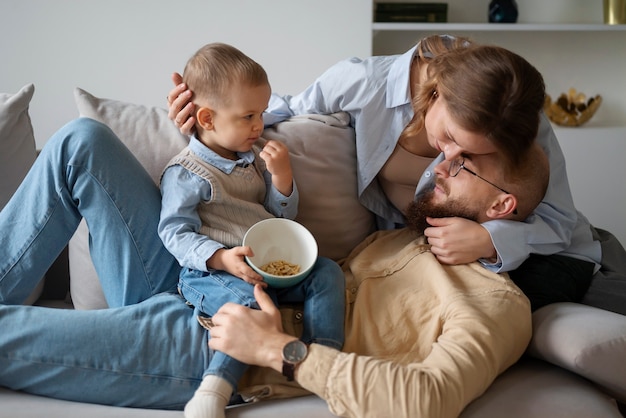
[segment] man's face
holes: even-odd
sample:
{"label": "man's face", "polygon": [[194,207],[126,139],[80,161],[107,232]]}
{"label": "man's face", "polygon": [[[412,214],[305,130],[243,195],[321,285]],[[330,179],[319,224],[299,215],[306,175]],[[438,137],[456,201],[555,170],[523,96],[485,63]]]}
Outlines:
{"label": "man's face", "polygon": [[[483,222],[489,219],[486,214],[488,208],[493,198],[499,191],[488,183],[476,177],[465,170],[461,170],[455,177],[451,177],[449,173],[450,162],[445,160],[435,167],[435,186],[430,190],[417,197],[416,201],[411,202],[406,212],[406,220],[407,226],[421,233],[427,226],[426,217],[461,217],[477,222]],[[496,154],[466,157],[464,164],[469,169],[495,181],[501,179],[497,169],[499,162]]]}

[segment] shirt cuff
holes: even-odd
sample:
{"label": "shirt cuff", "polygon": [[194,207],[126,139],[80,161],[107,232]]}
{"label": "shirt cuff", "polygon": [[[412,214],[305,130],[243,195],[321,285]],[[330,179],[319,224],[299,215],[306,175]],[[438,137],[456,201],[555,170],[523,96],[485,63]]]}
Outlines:
{"label": "shirt cuff", "polygon": [[305,389],[314,393],[323,399],[327,399],[328,379],[332,368],[341,352],[332,348],[318,344],[310,344],[307,357],[298,367],[296,373],[296,381]]}

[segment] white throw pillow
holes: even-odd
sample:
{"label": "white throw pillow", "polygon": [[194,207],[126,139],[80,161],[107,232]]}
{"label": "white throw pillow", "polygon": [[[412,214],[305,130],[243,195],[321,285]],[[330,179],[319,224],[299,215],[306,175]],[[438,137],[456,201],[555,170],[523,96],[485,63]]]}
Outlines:
{"label": "white throw pillow", "polygon": [[[354,130],[348,126],[349,116],[345,113],[331,115],[308,115],[295,117],[265,130],[263,138],[284,141],[289,147],[295,179],[300,193],[299,213],[296,220],[309,228],[318,241],[320,255],[337,260],[343,258],[375,228],[374,216],[358,202]],[[95,119],[107,124],[135,155],[157,183],[165,163],[187,144],[187,140],[168,118],[166,109],[153,108],[107,99],[98,98],[77,87],[74,94],[80,115]],[[88,230],[83,224],[69,243],[72,300],[78,309],[97,308],[103,307],[102,292],[88,253]]]}
{"label": "white throw pillow", "polygon": [[0,93],[0,210],[8,202],[32,165],[36,157],[36,147],[30,117],[28,111],[30,102],[34,92],[34,84],[28,84],[14,94]]}
{"label": "white throw pillow", "polygon": [[[30,102],[34,93],[34,84],[28,84],[14,94],[8,93],[0,93],[0,210],[6,205],[26,175],[36,158],[36,146],[31,121],[28,111]],[[43,289],[43,279],[39,285],[24,303],[31,304],[38,299]]]}
{"label": "white throw pillow", "polygon": [[557,365],[585,377],[604,388],[621,402],[626,402],[626,317],[616,313],[580,304],[563,302],[550,304],[533,313],[533,336],[528,350],[530,355]]}

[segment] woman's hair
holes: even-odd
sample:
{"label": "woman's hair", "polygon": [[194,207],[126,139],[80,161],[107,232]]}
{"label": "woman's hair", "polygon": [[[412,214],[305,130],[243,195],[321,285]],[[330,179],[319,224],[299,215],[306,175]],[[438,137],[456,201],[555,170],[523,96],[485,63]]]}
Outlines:
{"label": "woman's hair", "polygon": [[449,114],[463,129],[486,136],[504,156],[511,165],[517,166],[520,162],[518,156],[528,149],[537,136],[541,112],[545,98],[545,87],[543,78],[537,69],[522,57],[506,49],[496,46],[470,44],[467,40],[459,38],[454,41],[436,40],[427,37],[418,48],[420,57],[428,61],[426,81],[421,82],[413,99],[415,116],[407,128],[407,132],[415,132],[423,128],[426,113],[434,101],[440,97],[445,100]]}
{"label": "woman's hair", "polygon": [[218,105],[228,101],[228,89],[235,84],[243,84],[253,86],[265,84],[269,85],[268,77],[263,67],[236,48],[222,43],[211,43],[201,47],[188,61],[183,72],[183,81],[193,93],[194,99],[208,102],[212,105]]}

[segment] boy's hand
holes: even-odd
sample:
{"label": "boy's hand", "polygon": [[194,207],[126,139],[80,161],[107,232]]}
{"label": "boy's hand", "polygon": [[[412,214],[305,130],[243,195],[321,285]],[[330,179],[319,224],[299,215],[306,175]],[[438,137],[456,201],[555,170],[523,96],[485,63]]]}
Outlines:
{"label": "boy's hand", "polygon": [[274,140],[268,140],[259,155],[265,162],[267,169],[272,175],[272,182],[274,186],[281,193],[286,196],[290,196],[293,190],[293,175],[287,146],[282,142]]}
{"label": "boy's hand", "polygon": [[229,249],[221,249],[215,252],[212,257],[207,260],[206,264],[208,268],[212,269],[223,270],[253,285],[258,284],[263,287],[267,287],[267,283],[264,282],[262,277],[251,268],[245,261],[245,256],[252,257],[254,254],[249,246],[240,246]]}

